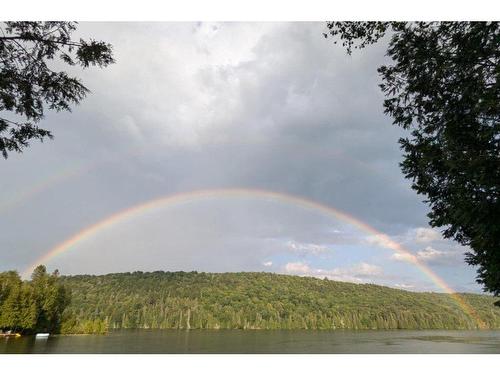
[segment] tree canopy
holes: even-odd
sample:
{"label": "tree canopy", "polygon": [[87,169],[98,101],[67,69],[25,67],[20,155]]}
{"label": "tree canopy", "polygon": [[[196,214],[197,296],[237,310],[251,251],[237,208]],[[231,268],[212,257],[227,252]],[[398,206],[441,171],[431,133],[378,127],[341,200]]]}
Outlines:
{"label": "tree canopy", "polygon": [[0,151],[5,159],[9,152],[22,152],[32,139],[42,140],[53,137],[50,130],[39,127],[39,122],[44,118],[45,110],[70,111],[72,104],[78,104],[89,91],[78,78],[69,75],[63,71],[56,71],[54,67],[63,65],[72,66],[78,65],[84,68],[91,66],[104,67],[114,62],[111,45],[102,41],[78,39],[72,39],[72,34],[78,25],[74,22],[58,22],[6,22],[0,25]]}
{"label": "tree canopy", "polygon": [[64,310],[68,304],[70,295],[67,289],[58,282],[58,272],[56,271],[52,274],[47,274],[45,266],[38,266],[34,271],[30,281],[22,281],[18,273],[14,271],[0,273],[0,330],[11,330],[15,332],[31,333],[42,332],[58,332],[61,326]]}
{"label": "tree canopy", "polygon": [[356,284],[309,277],[247,272],[231,273],[165,272],[161,271],[122,273],[94,276],[89,275],[59,276],[57,272],[48,275],[44,266],[39,266],[32,275],[31,281],[22,281],[16,271],[0,272],[0,328],[26,333],[46,332],[65,333],[104,333],[114,328],[225,329],[475,329],[483,326],[492,329],[500,328],[500,309],[492,305],[495,297],[475,294],[459,294],[473,309],[481,322],[464,311],[450,295],[445,293],[417,293],[370,284]]}
{"label": "tree canopy", "polygon": [[442,228],[444,237],[453,239],[470,248],[465,260],[471,265],[477,266],[477,281],[483,284],[485,290],[500,296],[500,87],[498,78],[500,74],[500,28],[498,22],[328,22],[324,36],[342,44],[349,54],[387,37],[388,43],[387,55],[393,62],[377,68],[382,80],[380,87],[386,98],[384,102],[385,113],[391,116],[394,124],[408,130],[410,135],[399,140],[405,157],[400,165],[405,176],[412,180],[412,188],[424,196],[431,209],[429,216],[431,226]]}
{"label": "tree canopy", "polygon": [[[67,314],[73,316],[73,324],[80,327],[82,322],[106,321],[110,328],[241,329],[475,329],[480,327],[479,323],[465,312],[448,293],[417,293],[370,284],[357,284],[306,277],[250,272],[227,273],[171,272],[156,271],[111,274],[98,276],[82,275],[60,277],[60,283],[71,291],[71,302],[67,308]],[[492,305],[496,297],[474,294],[461,294],[487,328],[500,328],[500,309]],[[64,331],[75,332],[70,321],[63,325]]]}

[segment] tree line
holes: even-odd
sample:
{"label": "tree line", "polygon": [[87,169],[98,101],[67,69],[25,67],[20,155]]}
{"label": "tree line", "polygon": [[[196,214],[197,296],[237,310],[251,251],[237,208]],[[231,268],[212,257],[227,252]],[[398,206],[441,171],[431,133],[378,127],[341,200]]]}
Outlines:
{"label": "tree line", "polygon": [[[23,281],[15,271],[0,273],[0,329],[26,334],[45,332],[69,334],[88,333],[104,333],[111,329],[141,328],[146,329],[473,329],[480,328],[478,322],[464,311],[450,295],[442,293],[417,293],[370,284],[355,284],[314,278],[264,273],[142,272],[110,274],[99,276],[82,275],[74,276],[59,276],[57,271],[49,275],[44,266],[38,266],[30,281]],[[500,329],[500,308],[494,306],[495,298],[487,295],[461,294],[489,329]]]}
{"label": "tree line", "polygon": [[[157,271],[111,274],[100,276],[83,275],[60,278],[60,282],[71,291],[71,300],[67,313],[73,316],[73,322],[104,322],[109,328],[186,329],[472,329],[479,328],[478,322],[467,314],[450,295],[442,293],[417,293],[370,284],[355,284],[314,278],[264,273],[224,273],[168,272]],[[460,294],[489,328],[500,328],[500,308],[494,306],[495,298],[487,295]]]}

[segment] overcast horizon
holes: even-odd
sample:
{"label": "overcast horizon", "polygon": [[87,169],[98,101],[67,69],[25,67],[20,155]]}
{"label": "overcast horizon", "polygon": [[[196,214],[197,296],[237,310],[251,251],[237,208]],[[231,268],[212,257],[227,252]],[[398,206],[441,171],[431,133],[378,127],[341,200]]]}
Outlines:
{"label": "overcast horizon", "polygon": [[[78,32],[82,37],[103,40],[112,44],[116,63],[104,69],[70,69],[92,92],[70,113],[48,113],[42,123],[55,134],[54,141],[35,142],[21,154],[12,153],[2,163],[2,196],[0,200],[0,271],[15,269],[21,272],[53,248],[88,227],[116,213],[161,197],[201,190],[233,189],[256,189],[292,195],[340,210],[385,234],[408,250],[456,291],[481,292],[481,286],[475,282],[475,269],[464,262],[465,249],[428,226],[427,208],[398,167],[403,158],[397,140],[407,133],[396,127],[384,113],[377,69],[385,60],[386,45],[384,41],[348,56],[342,47],[323,37],[324,23],[312,23],[79,23]],[[46,264],[49,270],[59,269],[62,274],[96,274],[153,270],[216,272],[263,271],[362,283],[373,283],[415,291],[442,291],[402,255],[384,247],[373,235],[341,219],[296,205],[255,196],[232,197],[221,194],[209,199],[195,199],[184,204],[159,207],[108,227],[79,242]]]}

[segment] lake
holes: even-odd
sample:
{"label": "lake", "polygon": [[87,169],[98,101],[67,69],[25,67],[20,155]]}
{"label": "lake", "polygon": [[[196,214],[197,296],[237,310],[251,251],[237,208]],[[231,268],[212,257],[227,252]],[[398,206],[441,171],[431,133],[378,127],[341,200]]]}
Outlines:
{"label": "lake", "polygon": [[0,353],[148,353],[254,353],[389,353],[500,353],[500,330],[476,331],[415,331],[411,330],[355,331],[302,331],[280,330],[275,331],[205,330],[182,331],[178,330],[116,330],[106,335],[51,336],[47,339],[37,339],[30,337],[0,339]]}

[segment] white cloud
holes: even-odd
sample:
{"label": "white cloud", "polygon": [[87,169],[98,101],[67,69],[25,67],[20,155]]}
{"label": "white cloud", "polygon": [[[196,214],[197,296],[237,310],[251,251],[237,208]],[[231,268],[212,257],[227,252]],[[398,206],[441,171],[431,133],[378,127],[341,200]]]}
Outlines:
{"label": "white cloud", "polygon": [[391,259],[398,261],[401,261],[412,262],[415,260],[415,256],[411,255],[413,254],[399,253],[394,253],[391,257]]}
{"label": "white cloud", "polygon": [[293,241],[288,241],[286,244],[286,248],[292,252],[301,254],[302,255],[310,254],[315,255],[326,252],[329,248],[325,246],[312,243],[304,243]]}
{"label": "white cloud", "polygon": [[345,270],[344,269],[345,272],[354,274],[356,276],[377,276],[382,274],[382,270],[381,267],[363,262],[357,265],[352,267]]}
{"label": "white cloud", "polygon": [[273,262],[271,261],[265,261],[267,262],[263,262],[263,266],[267,267],[271,267],[273,264]]}
{"label": "white cloud", "polygon": [[195,31],[209,38],[211,38],[215,36],[221,26],[220,23],[214,22],[203,22],[199,24],[198,24]]}
{"label": "white cloud", "polygon": [[285,272],[293,274],[300,274],[304,276],[315,272],[312,270],[307,264],[300,262],[290,262],[285,265]]}
{"label": "white cloud", "polygon": [[438,259],[447,258],[452,257],[455,253],[447,251],[441,251],[434,248],[430,246],[429,246],[424,249],[417,252],[417,257],[422,260],[425,261],[432,261]]}
{"label": "white cloud", "polygon": [[350,267],[342,268],[337,268],[331,269],[311,268],[308,264],[300,262],[292,262],[286,264],[284,268],[285,272],[291,274],[321,278],[326,278],[332,280],[359,283],[363,283],[372,282],[372,278],[377,278],[383,275],[383,271],[381,267],[363,262]]}
{"label": "white cloud", "polygon": [[394,241],[388,236],[384,234],[379,234],[375,235],[367,236],[364,241],[366,244],[371,245],[387,248],[395,249],[397,247],[397,243]]}
{"label": "white cloud", "polygon": [[461,262],[460,253],[455,251],[444,251],[438,250],[430,246],[423,249],[418,251],[415,255],[409,254],[396,253],[392,255],[391,259],[398,261],[412,262],[415,260],[426,263],[431,264],[447,264],[452,263]]}
{"label": "white cloud", "polygon": [[415,242],[420,243],[427,243],[435,241],[442,239],[442,238],[441,234],[437,231],[433,229],[420,227],[413,230],[413,238]]}
{"label": "white cloud", "polygon": [[395,286],[394,287],[402,289],[414,289],[415,287],[414,285],[410,284],[401,283],[397,283],[393,285]]}

